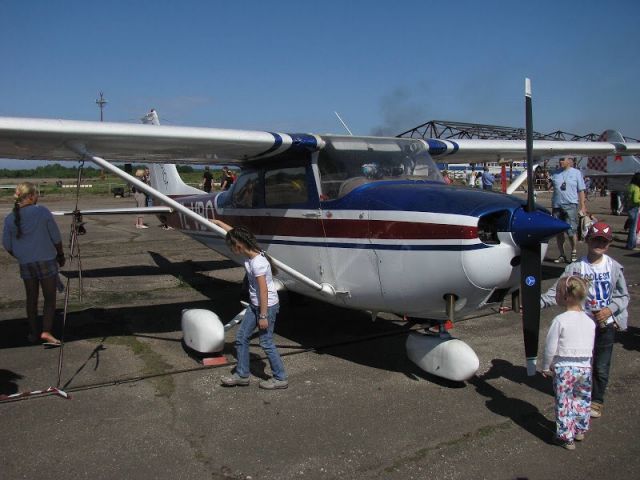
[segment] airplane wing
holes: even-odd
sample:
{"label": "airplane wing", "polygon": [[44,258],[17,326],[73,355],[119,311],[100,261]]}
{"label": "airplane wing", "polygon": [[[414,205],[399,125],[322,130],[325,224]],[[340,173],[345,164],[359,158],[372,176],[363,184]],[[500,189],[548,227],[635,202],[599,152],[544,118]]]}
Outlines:
{"label": "airplane wing", "polygon": [[0,117],[0,158],[7,158],[31,160],[65,160],[76,159],[79,155],[69,146],[80,143],[88,151],[111,160],[133,162],[158,163],[182,163],[209,164],[230,163],[262,158],[279,153],[290,148],[317,149],[322,141],[317,136],[301,134],[282,134],[269,132],[139,124]]}
{"label": "airplane wing", "polygon": [[[526,160],[526,146],[524,140],[484,140],[472,139],[450,140],[430,139],[426,141],[429,146],[429,152],[435,160],[451,163],[497,162],[501,160]],[[613,154],[633,154],[640,151],[640,143],[583,142],[579,141],[556,141],[538,140],[533,142],[533,154],[535,158],[548,157],[563,155],[579,155],[602,156]]]}
{"label": "airplane wing", "polygon": [[[227,163],[237,163],[264,158],[291,149],[317,150],[325,146],[321,136],[309,134],[289,134],[258,131],[120,123],[0,117],[0,158],[40,160],[72,160],[78,157],[75,146],[82,145],[82,149],[110,160],[146,163],[220,164]],[[517,140],[450,140],[430,139],[425,141],[433,158],[451,163],[488,162],[504,159],[526,159],[526,142]],[[561,141],[534,141],[534,157],[569,154],[582,155],[633,154],[640,153],[640,143],[581,142]],[[398,141],[417,141],[409,139],[394,139]]]}

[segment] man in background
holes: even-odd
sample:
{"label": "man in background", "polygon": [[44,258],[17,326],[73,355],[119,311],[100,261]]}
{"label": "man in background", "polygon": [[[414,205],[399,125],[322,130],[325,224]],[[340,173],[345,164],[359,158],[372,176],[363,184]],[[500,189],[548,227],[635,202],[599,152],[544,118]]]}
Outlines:
{"label": "man in background", "polygon": [[574,167],[574,159],[570,157],[564,157],[559,160],[559,168],[551,175],[551,184],[553,189],[552,200],[552,212],[553,216],[569,224],[570,228],[566,233],[571,249],[571,257],[566,256],[564,252],[565,232],[558,234],[556,238],[560,256],[554,259],[554,263],[569,263],[577,261],[577,253],[576,248],[577,242],[578,216],[586,215],[585,196],[585,183],[581,172]]}
{"label": "man in background", "polygon": [[202,183],[203,187],[203,189],[206,193],[210,193],[212,189],[212,181],[213,179],[209,166],[205,166],[205,170],[204,170]]}
{"label": "man in background", "polygon": [[485,190],[493,190],[493,183],[495,182],[495,178],[494,175],[489,172],[489,168],[485,166],[483,169],[483,172],[481,178],[482,184],[482,188]]}

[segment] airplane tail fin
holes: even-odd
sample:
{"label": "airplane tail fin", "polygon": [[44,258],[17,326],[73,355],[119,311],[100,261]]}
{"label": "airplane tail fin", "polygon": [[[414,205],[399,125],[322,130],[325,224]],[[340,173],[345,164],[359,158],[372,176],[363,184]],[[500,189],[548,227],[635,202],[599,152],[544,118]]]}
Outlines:
{"label": "airplane tail fin", "polygon": [[[179,174],[174,164],[152,164],[150,167],[150,186],[168,196],[179,195],[189,195],[202,194],[203,191],[185,184]],[[142,124],[160,125],[159,117],[156,111],[153,109],[141,118]]]}
{"label": "airplane tail fin", "polygon": [[[610,176],[606,178],[606,186],[611,191],[625,191],[630,176],[637,171],[640,171],[640,161],[637,156],[629,155],[611,155],[607,157],[590,157],[588,161],[588,168],[605,172],[609,174],[629,174],[629,177],[623,176]],[[605,130],[598,140],[613,143],[623,144],[627,142],[622,134],[615,130]],[[596,178],[596,183],[600,180]]]}

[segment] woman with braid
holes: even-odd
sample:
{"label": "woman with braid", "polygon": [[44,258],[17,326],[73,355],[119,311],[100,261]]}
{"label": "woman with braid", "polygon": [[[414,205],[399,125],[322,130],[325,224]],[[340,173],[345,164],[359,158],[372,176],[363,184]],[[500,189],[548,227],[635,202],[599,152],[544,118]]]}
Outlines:
{"label": "woman with braid", "polygon": [[[56,304],[56,290],[58,278],[58,266],[63,267],[65,262],[60,233],[51,213],[46,207],[37,205],[38,195],[34,184],[25,181],[17,186],[15,192],[15,202],[13,210],[5,219],[3,233],[3,247],[18,260],[20,267],[20,275],[24,282],[26,293],[26,308],[30,331],[28,338],[31,343],[42,342],[48,345],[59,345],[60,341],[52,335],[52,331]],[[42,330],[39,329],[37,319],[39,288],[43,291],[44,301]]]}
{"label": "woman with braid", "polygon": [[279,310],[279,301],[277,292],[271,273],[277,273],[276,267],[272,265],[271,260],[259,246],[253,234],[247,229],[243,227],[234,228],[218,220],[212,222],[227,231],[226,244],[234,254],[246,257],[244,264],[249,284],[250,305],[247,309],[244,318],[239,327],[236,338],[237,362],[235,374],[220,378],[223,386],[249,386],[250,364],[249,340],[257,325],[259,332],[259,343],[267,356],[274,378],[258,383],[260,388],[271,390],[288,388],[288,381],[284,366],[273,341],[273,333],[277,314]]}

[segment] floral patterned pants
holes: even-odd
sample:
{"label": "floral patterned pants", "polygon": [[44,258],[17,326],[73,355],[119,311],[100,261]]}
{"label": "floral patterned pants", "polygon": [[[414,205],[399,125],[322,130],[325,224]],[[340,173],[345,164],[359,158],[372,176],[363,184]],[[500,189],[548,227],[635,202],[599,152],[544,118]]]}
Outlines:
{"label": "floral patterned pants", "polygon": [[592,371],[591,367],[555,366],[554,370],[555,412],[556,416],[556,436],[563,441],[572,441],[577,433],[585,433],[589,428],[590,422]]}

